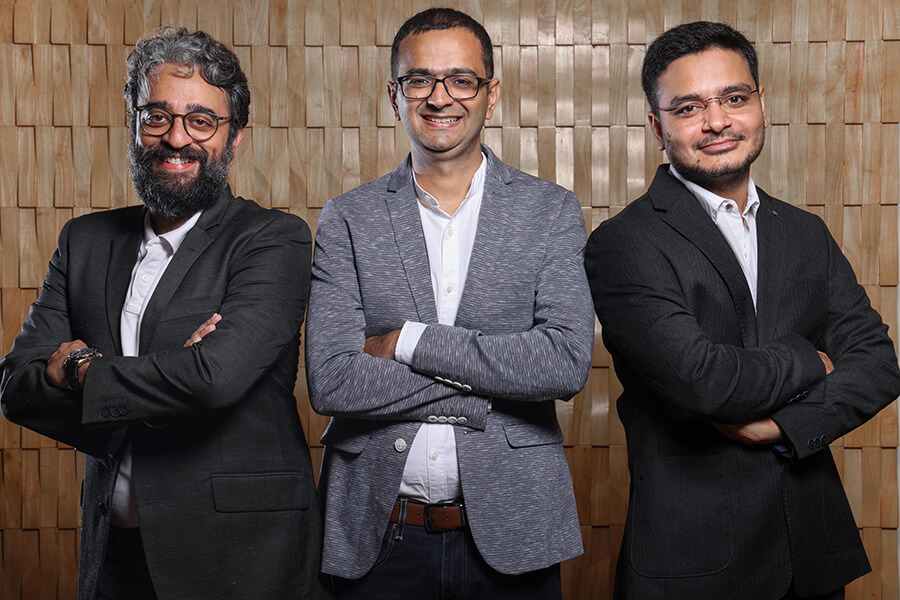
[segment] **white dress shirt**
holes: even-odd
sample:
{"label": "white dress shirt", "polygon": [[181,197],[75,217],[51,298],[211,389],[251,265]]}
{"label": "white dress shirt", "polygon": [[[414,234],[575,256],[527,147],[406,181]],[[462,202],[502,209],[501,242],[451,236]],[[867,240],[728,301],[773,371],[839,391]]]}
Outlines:
{"label": "white dress shirt", "polygon": [[[472,180],[464,201],[452,216],[439,208],[438,202],[415,182],[419,213],[423,228],[439,324],[454,325],[465,283],[482,202],[487,160],[482,153],[482,161]],[[432,503],[462,497],[453,425],[437,423],[421,425],[410,448],[398,495]],[[395,359],[410,365],[416,345],[427,325],[409,320],[403,326],[396,346]]]}
{"label": "white dress shirt", "polygon": [[670,173],[685,185],[692,194],[700,201],[701,205],[710,216],[729,244],[741,267],[750,290],[754,306],[756,309],[757,297],[758,267],[758,250],[756,216],[760,203],[756,187],[752,179],[749,180],[747,202],[743,212],[739,212],[737,203],[733,200],[719,196],[684,178],[670,165]]}
{"label": "white dress shirt", "polygon": [[[162,275],[187,233],[198,221],[202,211],[196,213],[180,227],[158,236],[151,225],[149,213],[145,217],[143,238],[141,242],[136,263],[134,267],[120,318],[120,333],[123,356],[138,356],[141,323],[145,310]],[[132,458],[130,443],[123,455],[116,481],[112,502],[112,524],[121,527],[138,527],[139,523],[132,474]],[[124,426],[113,435],[113,443],[118,447],[125,432]]]}

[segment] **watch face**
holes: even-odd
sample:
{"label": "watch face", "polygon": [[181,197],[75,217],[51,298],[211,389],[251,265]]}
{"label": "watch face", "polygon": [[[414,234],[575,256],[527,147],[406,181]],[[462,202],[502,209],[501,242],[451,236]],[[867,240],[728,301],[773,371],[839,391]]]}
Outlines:
{"label": "watch face", "polygon": [[92,348],[84,348],[73,351],[68,355],[68,359],[75,361],[92,356],[96,353],[96,349]]}

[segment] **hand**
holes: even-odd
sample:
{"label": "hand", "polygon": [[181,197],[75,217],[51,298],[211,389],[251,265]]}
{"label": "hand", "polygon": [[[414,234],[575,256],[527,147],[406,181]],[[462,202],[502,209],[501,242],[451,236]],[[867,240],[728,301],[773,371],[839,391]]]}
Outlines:
{"label": "hand", "polygon": [[818,355],[823,362],[825,366],[826,371],[826,375],[827,375],[834,371],[835,368],[830,358],[824,352],[818,351]]}
{"label": "hand", "polygon": [[[70,352],[80,349],[88,347],[81,339],[62,343],[56,351],[48,359],[45,371],[45,377],[50,384],[62,389],[68,389],[69,385],[65,375],[65,362]],[[89,361],[79,369],[79,381],[83,384],[85,374]]]}
{"label": "hand", "polygon": [[372,356],[394,360],[396,346],[401,330],[397,329],[378,336],[373,336],[366,339],[364,347],[364,352]]}
{"label": "hand", "polygon": [[711,423],[715,428],[726,437],[730,439],[746,445],[767,444],[776,442],[782,436],[782,432],[778,424],[772,419],[768,417],[751,422],[742,424],[731,424]]}
{"label": "hand", "polygon": [[188,347],[200,341],[208,334],[216,329],[216,324],[222,320],[222,315],[215,313],[196,329],[182,346],[184,347]]}

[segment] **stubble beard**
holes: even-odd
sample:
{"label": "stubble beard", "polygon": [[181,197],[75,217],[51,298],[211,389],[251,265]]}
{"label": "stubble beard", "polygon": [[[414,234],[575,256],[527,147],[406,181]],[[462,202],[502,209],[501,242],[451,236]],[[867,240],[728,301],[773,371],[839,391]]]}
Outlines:
{"label": "stubble beard", "polygon": [[[667,157],[678,173],[688,180],[710,190],[727,188],[746,177],[752,164],[758,157],[764,147],[765,139],[765,128],[760,131],[758,143],[743,160],[737,163],[725,164],[712,168],[703,168],[697,163],[689,163],[682,159],[681,155],[672,151],[666,146]],[[694,150],[698,150],[703,146],[718,140],[729,139],[746,139],[746,135],[727,135],[723,136],[710,136],[693,145]]]}

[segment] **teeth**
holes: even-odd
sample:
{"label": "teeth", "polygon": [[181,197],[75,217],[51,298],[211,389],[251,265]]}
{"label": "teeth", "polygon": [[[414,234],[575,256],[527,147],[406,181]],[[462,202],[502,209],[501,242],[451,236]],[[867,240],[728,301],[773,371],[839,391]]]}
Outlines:
{"label": "teeth", "polygon": [[433,122],[442,123],[450,123],[458,121],[460,117],[425,117],[425,119]]}
{"label": "teeth", "polygon": [[191,162],[190,160],[178,157],[169,157],[164,160],[169,164],[178,165],[185,164]]}

